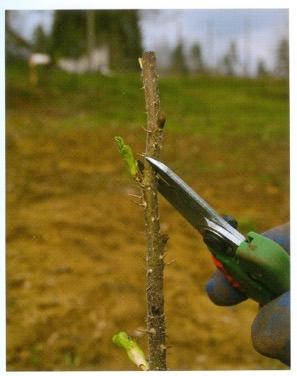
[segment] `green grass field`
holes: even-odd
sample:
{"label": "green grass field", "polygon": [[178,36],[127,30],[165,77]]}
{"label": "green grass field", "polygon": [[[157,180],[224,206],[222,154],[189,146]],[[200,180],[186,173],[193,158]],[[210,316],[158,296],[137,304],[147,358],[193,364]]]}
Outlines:
{"label": "green grass field", "polygon": [[[237,134],[244,136],[255,136],[269,140],[273,140],[278,136],[283,137],[287,133],[287,128],[283,126],[284,122],[288,123],[288,83],[283,81],[268,79],[261,80],[219,77],[170,77],[161,79],[160,86],[162,104],[166,112],[170,126],[170,131],[184,134],[185,132],[216,137]],[[143,110],[143,96],[139,74],[116,75],[109,77],[97,76],[93,74],[85,75],[72,75],[57,71],[43,70],[38,88],[33,89],[28,86],[28,74],[25,67],[22,69],[7,71],[7,79],[10,91],[17,90],[18,98],[30,98],[41,111],[44,106],[50,106],[52,112],[58,116],[61,111],[64,113],[70,110],[65,120],[64,126],[78,125],[77,112],[82,112],[80,122],[90,126],[138,126],[139,122],[145,122],[145,116]],[[70,111],[72,106],[78,110],[74,113]]]}
{"label": "green grass field", "polygon": [[[145,347],[145,336],[136,329],[145,327],[144,264],[144,239],[141,209],[133,203],[127,193],[136,193],[117,150],[114,139],[118,135],[123,136],[139,156],[144,151],[146,121],[140,75],[130,74],[105,77],[96,74],[72,75],[52,69],[40,70],[39,85],[32,87],[29,83],[27,67],[21,66],[7,66],[6,77],[7,213],[7,314],[8,318],[7,364],[9,370],[125,370],[134,369],[122,352],[111,343],[112,334],[125,329]],[[261,231],[289,220],[289,103],[288,82],[279,80],[189,76],[185,77],[162,77],[160,81],[161,103],[167,118],[162,159],[167,163],[220,212],[233,215],[238,219],[241,232],[252,230]],[[249,331],[258,306],[252,302],[246,302],[237,307],[227,308],[214,307],[204,294],[204,285],[214,269],[200,236],[161,198],[161,220],[170,237],[167,251],[169,260],[176,259],[165,271],[165,303],[169,344],[173,345],[168,355],[168,367],[173,370],[234,369],[284,369],[280,362],[261,357],[252,347]]]}

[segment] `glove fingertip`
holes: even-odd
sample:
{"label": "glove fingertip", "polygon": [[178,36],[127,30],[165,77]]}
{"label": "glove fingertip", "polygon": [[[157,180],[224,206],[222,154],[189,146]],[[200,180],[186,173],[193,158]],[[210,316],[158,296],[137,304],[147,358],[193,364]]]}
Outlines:
{"label": "glove fingertip", "polygon": [[290,363],[290,293],[288,292],[282,295],[261,308],[252,325],[251,332],[253,344],[256,350],[263,355],[281,360],[284,364],[289,365]]}
{"label": "glove fingertip", "polygon": [[219,306],[229,306],[237,304],[241,302],[247,298],[242,292],[235,288],[231,286],[224,276],[220,271],[216,271],[213,275],[209,280],[206,286],[206,291],[209,297],[213,303]]}

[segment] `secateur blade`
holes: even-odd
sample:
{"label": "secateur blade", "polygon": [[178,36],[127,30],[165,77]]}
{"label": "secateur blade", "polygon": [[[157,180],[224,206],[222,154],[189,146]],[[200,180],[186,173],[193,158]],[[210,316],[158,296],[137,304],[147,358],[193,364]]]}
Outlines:
{"label": "secateur blade", "polygon": [[200,232],[203,236],[205,232],[211,232],[223,239],[230,245],[237,248],[246,238],[238,231],[234,228],[223,218],[204,200],[195,192],[177,175],[168,167],[161,162],[147,156],[146,159],[151,165],[157,174],[158,178],[158,191],[180,212],[189,223]]}

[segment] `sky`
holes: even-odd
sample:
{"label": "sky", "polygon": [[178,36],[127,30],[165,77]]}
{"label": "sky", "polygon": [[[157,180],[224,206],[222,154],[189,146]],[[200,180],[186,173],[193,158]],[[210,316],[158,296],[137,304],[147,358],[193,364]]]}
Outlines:
{"label": "sky", "polygon": [[[214,66],[218,63],[228,48],[231,42],[235,42],[242,65],[251,72],[255,71],[259,59],[264,60],[268,68],[272,69],[275,64],[275,56],[277,45],[280,39],[288,37],[288,10],[284,9],[202,9],[164,10],[142,10],[140,24],[142,31],[144,48],[157,51],[161,64],[166,64],[166,57],[170,49],[176,44],[177,40],[182,40],[188,51],[192,44],[197,42],[201,44],[204,57],[208,64]],[[36,24],[42,24],[46,31],[50,29],[53,11],[34,11],[22,10],[15,21],[15,26],[29,39]]]}
{"label": "sky", "polygon": [[274,64],[276,47],[281,38],[288,38],[288,11],[283,9],[231,10],[196,10],[163,10],[155,15],[151,15],[150,20],[143,19],[141,23],[143,31],[144,40],[144,44],[147,48],[156,50],[166,48],[166,46],[174,46],[177,40],[182,39],[188,48],[195,42],[199,42],[204,52],[204,56],[210,65],[215,65],[226,51],[232,41],[236,43],[239,55],[242,62],[248,64],[250,71],[254,70],[259,59],[263,59],[266,63],[268,67],[272,68]]}

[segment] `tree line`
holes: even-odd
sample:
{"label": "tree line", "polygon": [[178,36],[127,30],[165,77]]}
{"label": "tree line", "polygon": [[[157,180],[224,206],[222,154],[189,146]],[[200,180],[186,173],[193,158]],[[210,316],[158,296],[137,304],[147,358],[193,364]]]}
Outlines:
{"label": "tree line", "polygon": [[[191,73],[202,74],[220,74],[230,76],[240,75],[244,76],[248,75],[247,67],[240,61],[236,43],[235,42],[231,42],[225,53],[218,60],[217,64],[209,64],[204,56],[202,47],[199,42],[193,44],[188,52],[186,52],[183,43],[179,42],[171,52],[171,56],[169,60],[169,64],[163,70],[176,74],[187,74]],[[277,45],[273,67],[269,68],[263,59],[258,59],[255,72],[256,75],[261,77],[270,75],[288,78],[289,74],[289,44],[287,39],[281,39]]]}
{"label": "tree line", "polygon": [[16,33],[10,25],[8,12],[6,16],[6,51],[11,51],[20,54],[24,51],[43,53],[50,55],[54,62],[61,57],[66,58],[77,58],[83,55],[90,53],[90,49],[94,49],[103,45],[107,47],[109,51],[110,61],[110,67],[112,71],[132,71],[138,69],[138,64],[137,59],[142,53],[142,38],[140,28],[138,22],[138,14],[137,10],[58,10],[54,12],[52,25],[50,30],[47,34],[41,24],[34,29],[32,40],[28,41],[24,38]]}
{"label": "tree line", "polygon": [[[46,33],[41,25],[36,26],[31,43],[23,39],[13,31],[8,22],[6,24],[6,44],[13,43],[23,49],[29,48],[34,52],[49,54],[54,61],[62,57],[67,58],[77,58],[81,56],[90,54],[91,50],[99,46],[106,46],[109,52],[110,60],[110,68],[112,72],[123,71],[134,71],[139,69],[137,59],[142,53],[142,36],[139,21],[140,15],[137,10],[59,10],[54,12],[53,21],[50,31]],[[190,49],[186,49],[181,39],[173,49],[168,51],[167,63],[160,68],[164,74],[219,74],[232,76],[239,75],[247,75],[247,70],[240,60],[236,43],[232,41],[224,54],[220,57],[216,63],[210,62],[205,58],[202,46],[198,41],[192,45]],[[274,67],[269,69],[264,60],[258,60],[255,74],[261,76],[274,75],[287,78],[289,74],[289,47],[287,39],[281,39],[278,44],[275,52]],[[165,50],[160,50],[158,54],[166,54]]]}

